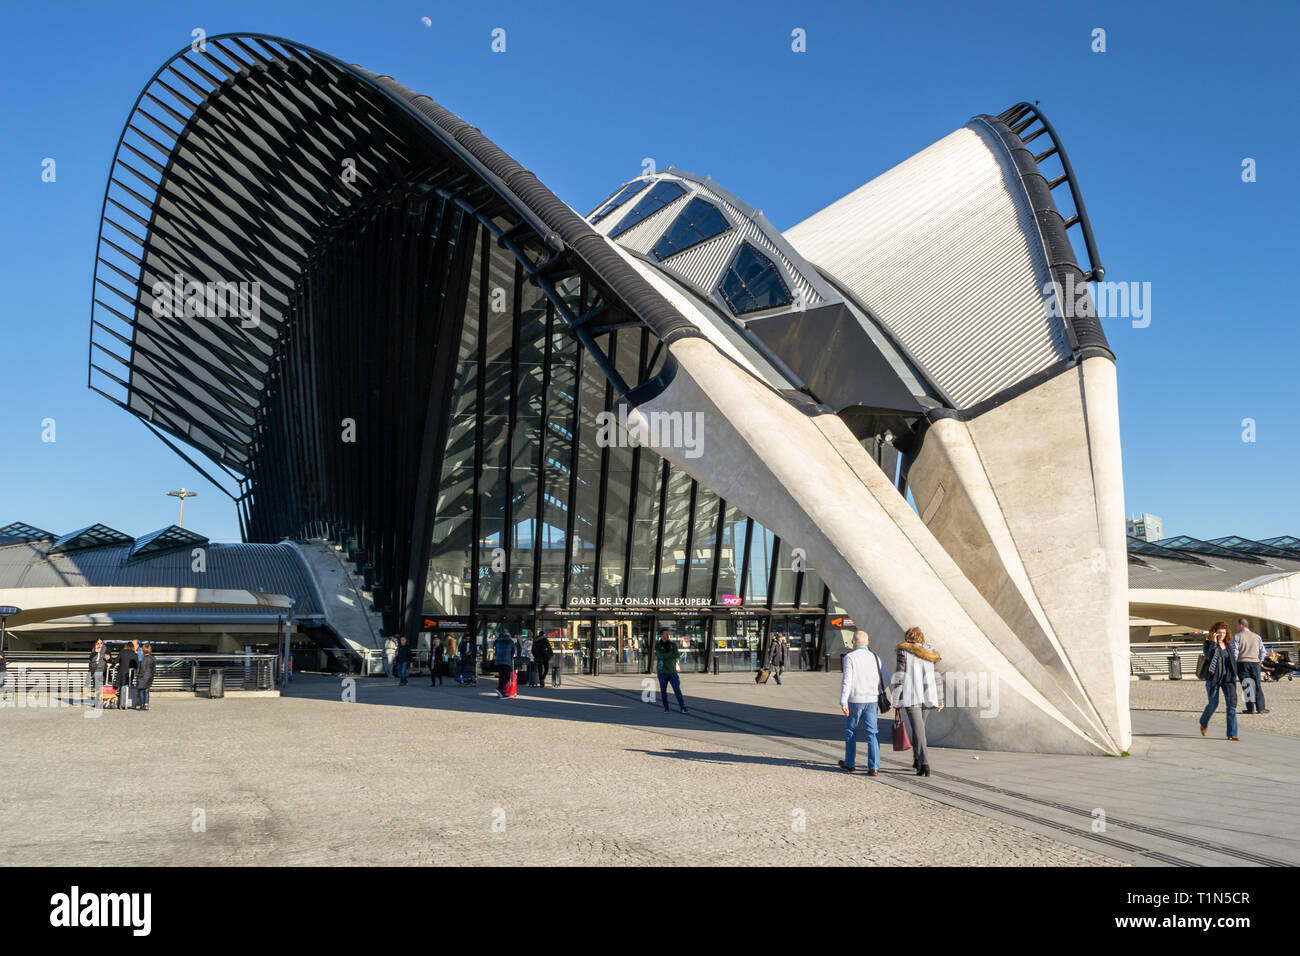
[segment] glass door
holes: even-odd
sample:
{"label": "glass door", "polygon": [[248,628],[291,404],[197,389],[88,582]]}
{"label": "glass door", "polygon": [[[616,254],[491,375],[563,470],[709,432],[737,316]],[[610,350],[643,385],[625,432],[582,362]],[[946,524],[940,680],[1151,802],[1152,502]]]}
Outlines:
{"label": "glass door", "polygon": [[714,634],[713,653],[717,659],[718,672],[757,671],[768,618],[763,617],[719,616],[714,621]]}
{"label": "glass door", "polygon": [[595,653],[599,673],[640,673],[645,671],[645,660],[649,651],[648,637],[652,621],[647,618],[614,618],[596,620],[596,642]]}
{"label": "glass door", "polygon": [[587,656],[583,647],[590,630],[590,621],[568,618],[553,618],[539,617],[538,622],[538,633],[549,639],[556,655],[560,656],[564,674],[582,673]]}

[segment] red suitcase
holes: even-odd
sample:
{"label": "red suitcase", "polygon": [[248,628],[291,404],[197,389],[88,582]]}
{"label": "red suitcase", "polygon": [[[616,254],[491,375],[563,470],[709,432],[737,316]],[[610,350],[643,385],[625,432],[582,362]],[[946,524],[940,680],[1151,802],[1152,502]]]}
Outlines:
{"label": "red suitcase", "polygon": [[509,675],[506,686],[505,693],[505,698],[512,698],[517,696],[517,676],[518,672],[512,669]]}

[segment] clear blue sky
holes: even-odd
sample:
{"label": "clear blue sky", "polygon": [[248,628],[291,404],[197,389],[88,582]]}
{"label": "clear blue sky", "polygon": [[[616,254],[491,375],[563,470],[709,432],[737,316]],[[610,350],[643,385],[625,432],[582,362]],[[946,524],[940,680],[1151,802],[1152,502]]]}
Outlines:
{"label": "clear blue sky", "polygon": [[[90,280],[99,212],[111,153],[134,98],[158,66],[190,41],[191,30],[265,32],[293,39],[400,79],[473,122],[581,213],[639,170],[643,156],[711,176],[785,229],[979,114],[1038,99],[1070,150],[1111,279],[1152,283],[1152,322],[1146,329],[1115,319],[1106,328],[1119,361],[1127,508],[1163,515],[1168,534],[1300,534],[1300,421],[1296,416],[1300,323],[1285,280],[1297,276],[1297,61],[1294,40],[1300,17],[1293,3],[790,3],[590,3],[306,2],[10,3],[4,4],[0,217],[3,359],[0,363],[0,524],[17,518],[61,533],[99,520],[137,536],[175,520],[175,502],[163,493],[183,484],[202,493],[187,505],[187,524],[221,541],[238,538],[234,506],[127,414],[85,388]],[[1258,182],[1241,182],[1242,158],[1257,160]],[[807,30],[807,53],[790,52],[793,28]],[[507,53],[490,52],[490,32],[507,30]],[[45,156],[57,160],[57,182],[40,181]],[[1090,51],[1095,27],[1107,30],[1107,52]],[[1257,442],[1240,440],[1245,417],[1257,421]],[[41,442],[42,419],[56,421],[56,442]]]}

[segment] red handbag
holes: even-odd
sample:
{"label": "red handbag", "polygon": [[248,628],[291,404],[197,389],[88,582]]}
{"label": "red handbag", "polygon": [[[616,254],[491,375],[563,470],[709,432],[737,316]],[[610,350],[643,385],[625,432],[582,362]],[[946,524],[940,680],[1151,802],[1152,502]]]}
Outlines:
{"label": "red handbag", "polygon": [[897,717],[893,723],[892,733],[893,751],[906,751],[911,749],[912,745],[906,724],[900,708]]}

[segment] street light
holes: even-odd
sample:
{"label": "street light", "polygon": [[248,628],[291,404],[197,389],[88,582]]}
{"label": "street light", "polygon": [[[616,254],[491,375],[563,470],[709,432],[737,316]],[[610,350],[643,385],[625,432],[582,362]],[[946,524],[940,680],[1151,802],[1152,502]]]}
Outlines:
{"label": "street light", "polygon": [[178,524],[179,527],[183,527],[183,518],[184,500],[188,497],[198,496],[199,492],[186,489],[183,486],[181,489],[167,492],[167,495],[180,498],[180,514]]}

